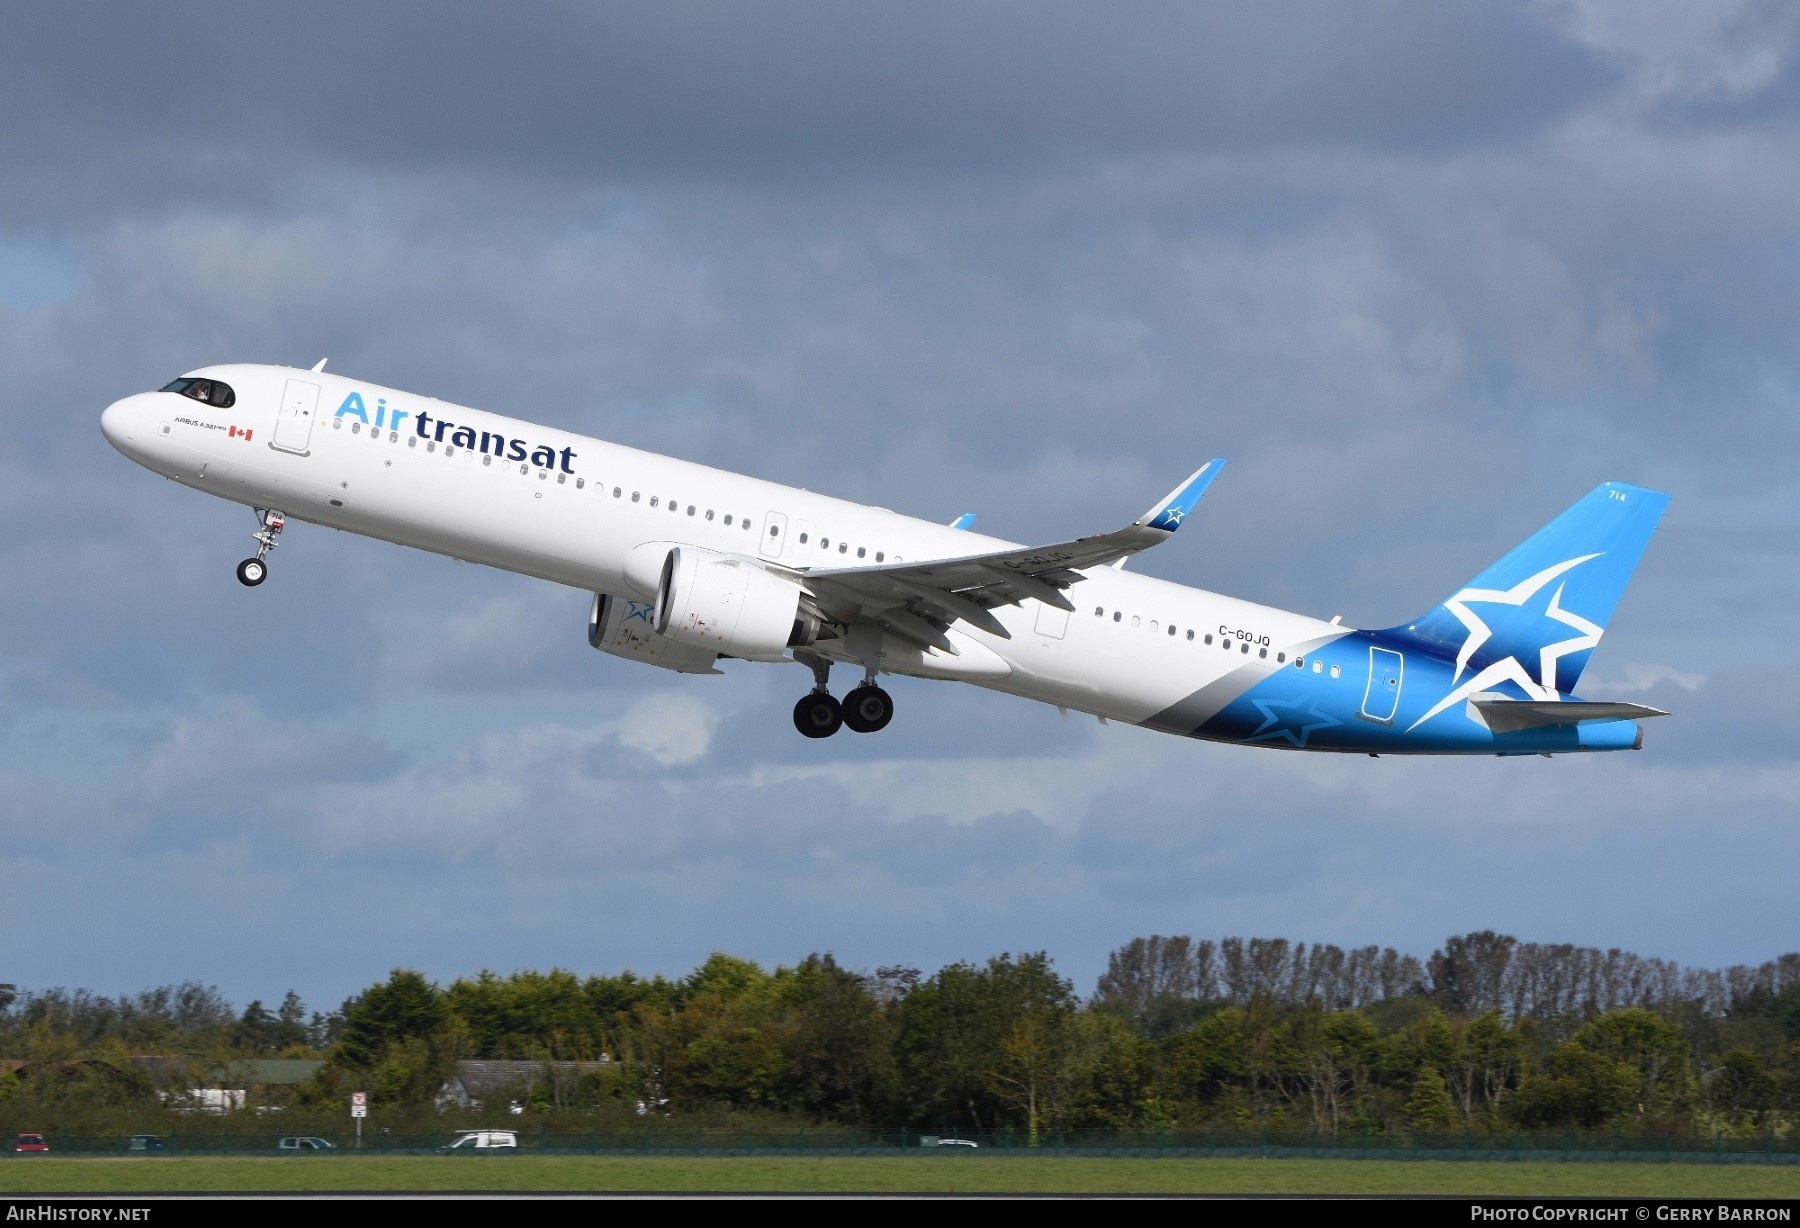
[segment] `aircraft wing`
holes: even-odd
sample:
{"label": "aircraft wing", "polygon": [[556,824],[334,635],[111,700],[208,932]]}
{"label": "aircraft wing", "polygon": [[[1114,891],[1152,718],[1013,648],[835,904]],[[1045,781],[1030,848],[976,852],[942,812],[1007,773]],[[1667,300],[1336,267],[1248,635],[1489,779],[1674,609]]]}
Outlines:
{"label": "aircraft wing", "polygon": [[1226,462],[1218,458],[1207,463],[1138,519],[1117,531],[1054,544],[970,555],[845,568],[822,568],[804,572],[806,582],[828,603],[874,607],[872,616],[912,639],[941,648],[948,646],[941,630],[959,619],[1005,638],[1009,633],[988,611],[1002,605],[1018,605],[1029,597],[1069,611],[1075,608],[1063,591],[1083,579],[1084,569],[1114,564],[1167,540],[1183,523]]}

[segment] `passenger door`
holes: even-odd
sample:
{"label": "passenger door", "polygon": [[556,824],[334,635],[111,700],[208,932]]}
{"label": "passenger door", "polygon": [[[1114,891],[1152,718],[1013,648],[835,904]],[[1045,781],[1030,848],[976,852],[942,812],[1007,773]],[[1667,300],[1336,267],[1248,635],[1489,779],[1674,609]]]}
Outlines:
{"label": "passenger door", "polygon": [[1370,647],[1369,678],[1360,714],[1362,718],[1381,724],[1392,724],[1397,709],[1403,677],[1404,660],[1401,653],[1384,648]]}
{"label": "passenger door", "polygon": [[316,415],[320,390],[318,385],[298,380],[288,380],[286,384],[271,443],[271,448],[303,456],[309,453],[310,435]]}

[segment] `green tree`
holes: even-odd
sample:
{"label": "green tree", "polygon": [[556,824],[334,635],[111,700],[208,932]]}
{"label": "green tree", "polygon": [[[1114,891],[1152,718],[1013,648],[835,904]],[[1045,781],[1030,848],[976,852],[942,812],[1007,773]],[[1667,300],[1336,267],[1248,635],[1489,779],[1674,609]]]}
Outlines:
{"label": "green tree", "polygon": [[[909,1114],[916,1124],[946,1128],[993,1129],[1007,1124],[1025,1126],[1031,1113],[1020,1106],[1030,1095],[1019,1090],[1020,1062],[1038,1043],[1044,1029],[1018,1031],[1021,1020],[1029,1016],[1061,1016],[1076,1009],[1072,985],[1054,972],[1047,954],[1038,953],[990,959],[984,968],[960,962],[946,967],[908,992],[899,1004],[896,1049]],[[1010,1036],[1012,1053],[1002,1049]]]}
{"label": "green tree", "polygon": [[1599,1128],[1619,1119],[1632,1109],[1639,1079],[1638,1073],[1630,1063],[1570,1041],[1557,1047],[1544,1073],[1528,1077],[1507,1103],[1507,1112],[1516,1123],[1528,1129]]}
{"label": "green tree", "polygon": [[1457,1114],[1457,1106],[1439,1070],[1433,1065],[1427,1064],[1420,1067],[1414,1080],[1412,1090],[1402,1109],[1409,1124],[1414,1129],[1429,1132],[1442,1131],[1449,1128]]}
{"label": "green tree", "polygon": [[417,1102],[431,1098],[451,1070],[465,1039],[443,992],[417,971],[395,968],[387,981],[377,984],[344,1005],[344,1021],[331,1057],[332,1085],[350,1077],[372,1082],[366,1089],[385,1102]]}
{"label": "green tree", "polygon": [[1628,1008],[1597,1017],[1582,1027],[1573,1037],[1574,1044],[1623,1064],[1632,1073],[1635,1112],[1640,1116],[1679,1107],[1687,1101],[1691,1087],[1689,1044],[1678,1025],[1645,1008]]}

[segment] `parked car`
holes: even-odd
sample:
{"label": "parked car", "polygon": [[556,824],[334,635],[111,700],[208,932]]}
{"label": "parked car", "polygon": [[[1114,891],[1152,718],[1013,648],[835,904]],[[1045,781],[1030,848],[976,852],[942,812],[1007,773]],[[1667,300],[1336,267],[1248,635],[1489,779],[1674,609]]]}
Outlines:
{"label": "parked car", "polygon": [[17,1135],[14,1151],[18,1153],[44,1153],[51,1150],[42,1133],[30,1133],[22,1132]]}
{"label": "parked car", "polygon": [[289,1136],[278,1139],[278,1150],[284,1152],[327,1151],[336,1149],[336,1145],[323,1138],[315,1136]]}
{"label": "parked car", "polygon": [[127,1141],[126,1150],[134,1152],[162,1152],[168,1149],[159,1135],[147,1133],[132,1135]]}
{"label": "parked car", "polygon": [[441,1152],[464,1152],[517,1149],[518,1145],[516,1132],[509,1130],[476,1130],[461,1132],[454,1142],[437,1150]]}

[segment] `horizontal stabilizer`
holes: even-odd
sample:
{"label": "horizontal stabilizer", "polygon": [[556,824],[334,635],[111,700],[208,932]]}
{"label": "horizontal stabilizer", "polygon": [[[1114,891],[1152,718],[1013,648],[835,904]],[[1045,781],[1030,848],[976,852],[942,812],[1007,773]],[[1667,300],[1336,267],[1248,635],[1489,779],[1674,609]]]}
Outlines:
{"label": "horizontal stabilizer", "polygon": [[1666,711],[1644,705],[1622,702],[1592,701],[1519,700],[1496,697],[1473,697],[1470,702],[1492,730],[1498,733],[1550,726],[1569,726],[1589,722],[1645,719],[1670,714]]}

